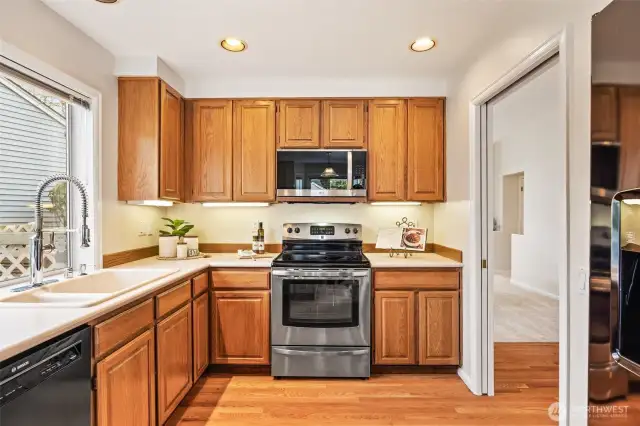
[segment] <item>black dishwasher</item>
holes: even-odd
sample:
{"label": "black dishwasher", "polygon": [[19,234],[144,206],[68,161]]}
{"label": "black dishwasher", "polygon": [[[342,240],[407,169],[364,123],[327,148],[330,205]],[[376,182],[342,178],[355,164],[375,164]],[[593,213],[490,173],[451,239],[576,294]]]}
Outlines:
{"label": "black dishwasher", "polygon": [[0,363],[0,426],[90,426],[91,419],[91,334],[88,326],[64,334],[32,349]]}

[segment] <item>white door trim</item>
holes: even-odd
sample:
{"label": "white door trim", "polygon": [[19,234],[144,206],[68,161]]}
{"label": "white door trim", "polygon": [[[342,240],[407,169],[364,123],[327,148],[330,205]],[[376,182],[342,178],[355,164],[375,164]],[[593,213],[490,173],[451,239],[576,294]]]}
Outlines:
{"label": "white door trim", "polygon": [[[471,261],[471,282],[483,283],[481,292],[474,295],[473,305],[482,307],[475,310],[475,316],[472,320],[475,329],[471,332],[483,338],[472,347],[473,357],[481,358],[482,384],[482,392],[492,396],[494,392],[493,374],[494,370],[492,307],[492,293],[486,271],[484,280],[481,265],[482,255],[487,253],[491,240],[483,248],[482,231],[482,199],[483,195],[480,178],[482,153],[480,148],[482,143],[482,107],[490,100],[525,76],[554,55],[558,54],[561,79],[561,104],[564,105],[566,143],[563,174],[565,178],[564,195],[565,202],[561,207],[563,216],[567,220],[561,221],[563,245],[567,250],[561,251],[559,261],[560,327],[559,333],[560,341],[560,407],[567,407],[569,402],[569,322],[568,251],[569,247],[568,228],[568,158],[569,144],[568,81],[570,73],[570,66],[567,53],[567,36],[570,28],[565,29],[541,45],[515,66],[476,96],[470,103],[470,125],[471,179],[471,217],[470,230],[471,252],[476,254]],[[561,410],[560,424],[567,425],[569,420],[567,413],[572,410]]]}

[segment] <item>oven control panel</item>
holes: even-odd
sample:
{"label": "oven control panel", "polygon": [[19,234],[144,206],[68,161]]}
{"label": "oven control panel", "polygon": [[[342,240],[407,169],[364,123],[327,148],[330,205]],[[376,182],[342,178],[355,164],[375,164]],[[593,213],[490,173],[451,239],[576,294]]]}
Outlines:
{"label": "oven control panel", "polygon": [[335,226],[331,225],[327,226],[313,225],[311,226],[310,227],[310,235],[314,236],[315,235],[322,235],[326,236],[331,235],[331,236],[335,235]]}
{"label": "oven control panel", "polygon": [[287,223],[283,225],[283,240],[291,240],[300,239],[311,240],[354,240],[358,241],[362,239],[362,225],[358,224],[330,223]]}

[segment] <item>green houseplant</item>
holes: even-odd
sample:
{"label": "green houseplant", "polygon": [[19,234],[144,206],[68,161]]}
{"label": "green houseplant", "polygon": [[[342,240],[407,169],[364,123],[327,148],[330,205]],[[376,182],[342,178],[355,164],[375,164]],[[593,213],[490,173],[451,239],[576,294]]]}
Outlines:
{"label": "green houseplant", "polygon": [[174,258],[177,256],[177,245],[182,239],[194,226],[183,220],[179,219],[161,218],[168,223],[164,225],[171,230],[170,231],[160,230],[159,247],[159,257]]}
{"label": "green houseplant", "polygon": [[195,226],[183,220],[179,219],[161,218],[168,223],[164,225],[172,230],[170,232],[163,230],[159,231],[161,236],[178,236],[180,240]]}

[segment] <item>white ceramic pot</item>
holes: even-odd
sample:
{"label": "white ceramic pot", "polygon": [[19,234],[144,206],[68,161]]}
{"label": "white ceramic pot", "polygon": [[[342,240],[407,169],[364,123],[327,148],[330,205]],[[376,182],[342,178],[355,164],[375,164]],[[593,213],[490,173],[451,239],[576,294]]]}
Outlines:
{"label": "white ceramic pot", "polygon": [[177,245],[179,241],[179,236],[159,236],[159,257],[174,258],[177,256]]}
{"label": "white ceramic pot", "polygon": [[188,249],[187,244],[183,242],[184,243],[178,243],[177,246],[177,258],[180,259],[186,259],[188,256]]}
{"label": "white ceramic pot", "polygon": [[184,241],[187,245],[189,256],[197,256],[199,253],[199,240],[197,236],[184,236],[183,239]]}

